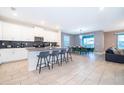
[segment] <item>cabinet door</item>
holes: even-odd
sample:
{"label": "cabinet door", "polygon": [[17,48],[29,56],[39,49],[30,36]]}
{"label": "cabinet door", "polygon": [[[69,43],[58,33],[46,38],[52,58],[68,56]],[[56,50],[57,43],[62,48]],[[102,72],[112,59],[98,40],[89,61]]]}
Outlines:
{"label": "cabinet door", "polygon": [[14,52],[12,51],[14,50],[8,49],[10,50],[6,49],[2,49],[1,51],[1,55],[2,63],[4,63],[12,61]]}
{"label": "cabinet door", "polygon": [[5,40],[9,40],[22,41],[33,41],[34,40],[33,31],[33,27],[28,27],[20,25],[13,24],[9,23],[5,23],[4,21],[3,26],[3,39]]}
{"label": "cabinet door", "polygon": [[6,63],[20,60],[28,58],[27,57],[27,50],[24,48],[17,48],[19,49],[15,48],[17,49],[4,49],[0,50],[0,55],[1,53],[0,60],[1,58],[0,63]]}
{"label": "cabinet door", "polygon": [[51,42],[53,37],[53,35],[49,30],[45,30],[44,33],[44,41],[47,42]]}
{"label": "cabinet door", "polygon": [[39,27],[35,27],[34,30],[34,36],[43,37],[45,37],[44,29],[43,29]]}
{"label": "cabinet door", "polygon": [[33,28],[31,27],[26,27],[24,26],[20,28],[21,34],[21,38],[22,36],[21,40],[24,41],[34,41]]}
{"label": "cabinet door", "polygon": [[0,40],[2,40],[2,22],[0,20]]}
{"label": "cabinet door", "polygon": [[21,40],[20,30],[20,26],[17,25],[4,22],[3,23],[2,27],[3,33],[3,40]]}
{"label": "cabinet door", "polygon": [[45,36],[44,37],[46,42],[57,42],[57,32],[46,30],[45,31],[45,35],[44,33]]}
{"label": "cabinet door", "polygon": [[20,49],[15,49],[14,52],[14,56],[13,60],[20,60],[28,58],[27,57],[27,53],[28,53],[26,49],[24,48],[18,48]]}

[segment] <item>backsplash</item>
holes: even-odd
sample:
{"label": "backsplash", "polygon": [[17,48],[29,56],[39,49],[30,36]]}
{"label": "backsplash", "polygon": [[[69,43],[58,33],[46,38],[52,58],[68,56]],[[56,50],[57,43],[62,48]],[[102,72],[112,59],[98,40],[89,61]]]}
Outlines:
{"label": "backsplash", "polygon": [[13,41],[5,40],[1,40],[0,43],[0,48],[19,48],[32,47],[45,47],[50,46],[50,43],[54,46],[57,46],[57,42],[46,42],[34,41]]}

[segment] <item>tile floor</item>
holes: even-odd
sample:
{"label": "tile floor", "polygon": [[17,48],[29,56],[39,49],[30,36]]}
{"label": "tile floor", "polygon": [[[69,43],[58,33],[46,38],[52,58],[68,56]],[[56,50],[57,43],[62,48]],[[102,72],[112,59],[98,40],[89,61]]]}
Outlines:
{"label": "tile floor", "polygon": [[73,61],[66,64],[64,62],[62,66],[55,65],[54,68],[55,69],[48,70],[47,68],[43,68],[40,74],[36,71],[29,72],[28,69],[28,64],[27,60],[23,60],[23,61],[9,63],[0,65],[0,84],[3,85],[40,85],[38,84],[43,85],[99,85],[97,84],[104,85],[123,85],[124,83],[124,64],[115,63],[109,62],[104,61],[104,55],[97,54],[81,55],[75,55],[77,54],[73,55]]}

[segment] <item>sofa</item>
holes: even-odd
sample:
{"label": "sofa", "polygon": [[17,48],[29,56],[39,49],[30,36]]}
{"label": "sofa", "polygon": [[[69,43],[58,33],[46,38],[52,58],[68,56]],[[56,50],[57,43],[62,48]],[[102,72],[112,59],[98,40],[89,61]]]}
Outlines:
{"label": "sofa", "polygon": [[116,48],[110,48],[106,50],[105,53],[105,60],[107,61],[120,63],[124,63],[124,50],[119,51],[121,50],[118,49]]}

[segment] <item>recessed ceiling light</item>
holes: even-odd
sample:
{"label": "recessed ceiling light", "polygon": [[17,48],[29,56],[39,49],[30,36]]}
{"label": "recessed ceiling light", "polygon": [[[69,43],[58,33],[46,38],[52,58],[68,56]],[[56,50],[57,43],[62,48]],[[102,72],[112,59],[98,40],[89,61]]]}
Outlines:
{"label": "recessed ceiling light", "polygon": [[17,16],[17,13],[13,13],[14,16]]}
{"label": "recessed ceiling light", "polygon": [[102,11],[104,10],[104,7],[100,7],[99,10]]}

